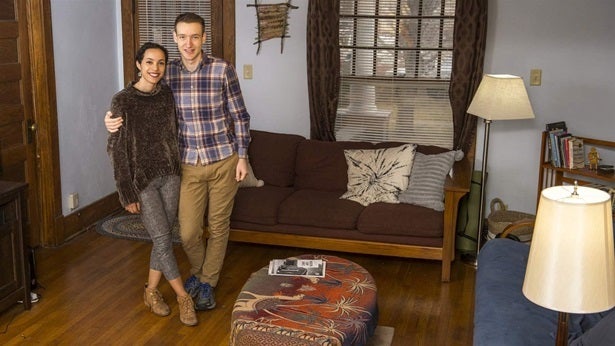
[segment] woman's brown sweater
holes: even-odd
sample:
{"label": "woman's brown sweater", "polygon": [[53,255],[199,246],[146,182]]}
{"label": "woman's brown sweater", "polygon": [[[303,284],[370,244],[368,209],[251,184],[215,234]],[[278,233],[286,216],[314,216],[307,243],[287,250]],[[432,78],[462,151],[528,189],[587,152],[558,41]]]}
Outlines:
{"label": "woman's brown sweater", "polygon": [[123,116],[123,124],[118,131],[109,135],[108,140],[107,150],[114,168],[114,174],[121,204],[125,206],[139,201],[138,194],[155,178],[168,175],[180,175],[180,161],[174,99],[170,87],[160,82],[153,92],[145,93],[138,90],[130,83],[127,87],[113,96],[111,104],[111,111],[114,117]]}

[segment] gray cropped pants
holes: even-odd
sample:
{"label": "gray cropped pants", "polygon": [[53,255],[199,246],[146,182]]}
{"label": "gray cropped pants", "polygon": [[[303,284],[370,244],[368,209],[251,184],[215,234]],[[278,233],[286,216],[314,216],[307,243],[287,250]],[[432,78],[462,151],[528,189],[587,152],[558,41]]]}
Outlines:
{"label": "gray cropped pants", "polygon": [[171,175],[155,178],[139,195],[142,221],[152,240],[153,245],[150,257],[150,269],[162,272],[167,280],[171,280],[180,277],[178,266],[173,250],[172,237],[172,230],[176,219],[179,200],[180,182],[180,176]]}

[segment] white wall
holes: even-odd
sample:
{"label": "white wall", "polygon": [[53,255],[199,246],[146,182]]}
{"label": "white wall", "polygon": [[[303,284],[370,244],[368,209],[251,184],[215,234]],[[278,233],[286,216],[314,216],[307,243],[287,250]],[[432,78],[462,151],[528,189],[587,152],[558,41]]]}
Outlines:
{"label": "white wall", "polygon": [[[540,134],[546,123],[563,120],[567,122],[570,131],[581,136],[598,137],[615,141],[613,114],[615,99],[613,62],[615,57],[615,26],[609,16],[615,12],[615,2],[600,0],[584,2],[569,0],[490,0],[489,5],[489,22],[485,73],[508,73],[522,76],[527,83],[530,69],[539,68],[543,71],[542,86],[527,88],[537,119],[530,120],[493,122],[491,126],[488,164],[487,205],[493,197],[501,197],[510,209],[534,213],[535,209],[539,154]],[[115,191],[111,169],[105,150],[106,137],[102,117],[114,92],[120,89],[121,67],[117,54],[121,39],[112,28],[120,25],[116,18],[117,0],[53,0],[52,9],[58,104],[63,203],[68,192],[79,192],[82,206],[91,203]],[[305,38],[308,0],[297,0],[292,2],[300,8],[290,12],[289,27],[290,38],[285,39],[284,52],[280,55],[280,39],[263,41],[260,53],[256,55],[256,10],[239,1],[236,6],[236,64],[247,106],[252,118],[251,125],[253,129],[309,135],[309,111],[307,89]],[[243,64],[253,64],[254,78],[250,81],[241,79]],[[481,167],[482,139],[482,124],[479,124],[476,167]],[[277,3],[275,0],[263,0],[263,3]]]}
{"label": "white wall", "polygon": [[[257,33],[257,24],[255,8],[246,6],[244,2],[236,2],[236,64],[246,105],[251,116],[251,128],[255,129],[309,136],[310,126],[307,84],[306,39],[307,12],[308,0],[292,1],[299,8],[290,10],[288,34],[291,38],[285,38],[283,53],[281,53],[281,39],[272,39],[262,42],[260,52],[256,54],[258,45],[254,44]],[[242,71],[245,64],[252,64],[254,78],[250,80],[244,80]],[[260,3],[280,3],[274,0],[272,1],[263,1]]]}
{"label": "white wall", "polygon": [[115,191],[112,169],[106,153],[106,140],[107,136],[102,119],[109,106],[112,95],[119,90],[122,82],[120,53],[121,40],[116,29],[119,25],[117,14],[119,0],[53,0],[51,4],[52,26],[54,45],[54,55],[56,82],[57,104],[63,215],[71,214],[67,202],[69,193],[79,193],[80,207],[88,205]]}
{"label": "white wall", "polygon": [[[615,24],[611,18],[615,10],[615,2],[609,0],[578,1],[574,0],[498,0],[489,2],[489,22],[484,73],[509,73],[524,77],[536,118],[531,120],[492,122],[490,132],[488,170],[489,174],[486,193],[487,206],[493,197],[500,197],[511,209],[534,213],[536,206],[540,136],[547,122],[566,121],[569,131],[580,136],[594,137],[615,141],[615,121],[612,113],[615,108],[615,70],[612,65],[615,60]],[[529,86],[529,73],[532,68],[542,69],[542,86]],[[483,136],[481,123],[477,141],[477,168],[482,166],[482,144]],[[606,152],[601,152],[605,162],[615,162]]]}

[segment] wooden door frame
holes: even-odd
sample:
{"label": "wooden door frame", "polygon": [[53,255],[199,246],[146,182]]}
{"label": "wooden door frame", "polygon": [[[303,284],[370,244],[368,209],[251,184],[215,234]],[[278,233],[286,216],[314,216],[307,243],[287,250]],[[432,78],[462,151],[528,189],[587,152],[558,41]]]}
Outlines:
{"label": "wooden door frame", "polygon": [[104,197],[87,206],[82,207],[70,215],[64,216],[62,208],[61,173],[60,168],[58,122],[51,11],[50,0],[23,0],[27,7],[27,20],[29,27],[29,48],[31,67],[31,77],[33,108],[32,117],[37,125],[36,138],[36,167],[38,184],[30,194],[38,199],[38,214],[32,217],[38,219],[38,226],[39,242],[31,245],[49,247],[58,246],[83,231],[102,218],[112,213],[121,207],[116,193]]}
{"label": "wooden door frame", "polygon": [[57,112],[52,31],[51,30],[51,17],[50,0],[31,0],[24,1],[27,5],[27,20],[29,27],[29,49],[31,65],[31,76],[33,107],[33,118],[37,125],[36,137],[37,179],[38,183],[35,192],[39,201],[38,216],[40,231],[40,245],[47,246],[59,245],[63,240],[63,219],[61,197],[61,187]]}

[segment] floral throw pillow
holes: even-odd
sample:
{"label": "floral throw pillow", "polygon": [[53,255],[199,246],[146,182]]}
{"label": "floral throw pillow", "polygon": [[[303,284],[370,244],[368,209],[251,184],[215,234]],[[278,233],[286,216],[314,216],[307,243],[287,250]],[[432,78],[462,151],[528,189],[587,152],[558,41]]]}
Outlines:
{"label": "floral throw pillow", "polygon": [[407,188],[416,149],[416,144],[406,144],[398,147],[382,149],[346,150],[344,152],[348,168],[348,178],[347,191],[339,198],[355,201],[365,206],[375,202],[399,203],[397,195]]}

